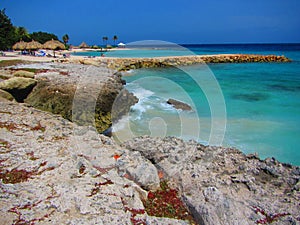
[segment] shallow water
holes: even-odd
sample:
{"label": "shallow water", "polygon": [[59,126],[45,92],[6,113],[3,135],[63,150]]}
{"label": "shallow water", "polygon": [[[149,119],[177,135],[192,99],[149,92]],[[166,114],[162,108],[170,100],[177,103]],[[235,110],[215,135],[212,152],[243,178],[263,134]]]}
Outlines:
{"label": "shallow water", "polygon": [[193,53],[185,51],[186,50],[177,50],[157,49],[134,49],[132,50],[113,50],[106,52],[93,51],[87,52],[79,52],[73,53],[73,55],[82,56],[93,56],[98,57],[102,55],[100,54],[104,54],[106,57],[110,57],[131,58],[140,57],[149,58],[153,57],[174,56],[181,56],[189,54],[193,54]]}
{"label": "shallow water", "polygon": [[[222,145],[236,147],[247,153],[257,152],[261,158],[272,157],[284,162],[300,165],[300,150],[297,144],[300,136],[300,56],[299,45],[289,46],[282,45],[241,46],[243,47],[222,46],[223,52],[230,53],[234,52],[268,54],[286,55],[292,59],[293,63],[260,63],[238,64],[212,64],[207,67],[199,66],[193,66],[180,68],[141,69],[133,72],[125,78],[128,83],[126,87],[130,91],[136,94],[141,101],[133,107],[127,119],[128,126],[124,130],[125,119],[114,129],[121,133],[131,131],[130,137],[145,134],[151,134],[155,136],[161,136],[168,135],[181,137],[185,139],[195,139],[203,143],[211,143],[210,136],[213,129],[223,129],[223,127],[213,126],[212,120],[222,123],[221,112],[222,108],[212,102],[214,101],[222,103],[220,94],[213,89],[209,89],[212,75],[217,79],[224,97],[227,123],[224,138]],[[186,112],[178,111],[166,103],[168,98],[174,98],[189,103],[193,108],[193,112]],[[214,53],[221,51],[219,46],[218,48],[210,46],[204,51],[202,46],[192,47],[198,54],[209,51]],[[215,133],[222,138],[222,131]]]}

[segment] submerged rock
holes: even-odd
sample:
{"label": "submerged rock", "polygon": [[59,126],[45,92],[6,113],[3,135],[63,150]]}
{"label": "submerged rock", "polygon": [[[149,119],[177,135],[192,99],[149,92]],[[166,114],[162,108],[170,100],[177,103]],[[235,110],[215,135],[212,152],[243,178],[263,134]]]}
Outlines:
{"label": "submerged rock", "polygon": [[175,108],[178,109],[190,111],[192,110],[191,106],[186,103],[173,99],[168,99],[167,103],[171,105]]}

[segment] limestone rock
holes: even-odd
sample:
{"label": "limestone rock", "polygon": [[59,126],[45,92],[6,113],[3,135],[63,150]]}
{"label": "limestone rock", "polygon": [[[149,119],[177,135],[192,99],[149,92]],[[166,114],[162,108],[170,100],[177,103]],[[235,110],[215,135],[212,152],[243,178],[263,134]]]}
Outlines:
{"label": "limestone rock", "polygon": [[13,77],[11,74],[7,73],[7,71],[2,71],[4,70],[0,71],[0,81],[5,80],[6,80]]}
{"label": "limestone rock", "polygon": [[88,65],[98,66],[101,64],[95,60],[91,59],[81,59],[80,62],[81,64]]}
{"label": "limestone rock", "polygon": [[300,196],[298,191],[300,178],[299,167],[283,164],[274,159],[259,160],[259,158],[245,155],[236,149],[209,146],[205,146],[191,141],[185,142],[177,138],[154,138],[145,136],[136,138],[123,144],[123,147],[134,151],[138,151],[144,156],[154,162],[156,166],[163,170],[166,175],[174,182],[181,191],[184,200],[190,209],[194,217],[198,223],[207,225],[214,224],[253,224],[268,221],[273,224],[299,224],[299,216],[300,206],[298,200]]}
{"label": "limestone rock", "polygon": [[141,153],[137,152],[130,152],[127,154],[123,154],[118,160],[117,167],[118,165],[119,170],[126,174],[130,177],[138,184],[143,188],[147,190],[157,190],[160,186],[160,181],[158,176],[158,172],[155,166],[148,160],[141,156]]}
{"label": "limestone rock", "polygon": [[23,102],[24,100],[32,90],[33,88],[37,83],[37,81],[33,79],[29,78],[19,77],[14,77],[0,83],[0,89],[4,90],[8,92],[13,95],[15,99],[19,102]]}
{"label": "limestone rock", "polygon": [[111,126],[112,122],[112,108],[118,95],[122,94],[120,98],[123,101],[118,101],[117,107],[113,111],[113,117],[117,118],[129,111],[130,107],[137,102],[137,98],[127,91],[123,89],[122,81],[120,75],[115,75],[114,71],[101,67],[73,64],[69,64],[62,66],[58,64],[51,64],[57,71],[66,70],[68,71],[68,76],[64,76],[57,72],[46,73],[38,76],[38,83],[25,101],[27,103],[39,109],[62,115],[63,117],[80,125],[95,125],[99,132],[103,132]]}
{"label": "limestone rock", "polygon": [[5,99],[9,101],[13,101],[14,99],[14,97],[9,93],[5,91],[0,89],[0,98],[1,98]]}
{"label": "limestone rock", "polygon": [[[123,174],[121,169],[128,172],[140,182],[148,186],[151,182],[153,174],[157,174],[156,168],[138,152],[133,152],[116,145],[113,140],[97,133],[94,127],[82,127],[68,121],[59,116],[44,112],[22,104],[0,101],[0,188],[0,215],[2,224],[80,224],[84,225],[97,224],[130,224],[134,221],[145,224],[187,224],[186,221],[148,216],[141,201],[147,197],[147,192],[143,189],[133,180]],[[120,159],[114,156],[121,155]]]}
{"label": "limestone rock", "polygon": [[76,87],[74,84],[65,84],[47,79],[38,79],[38,83],[36,86],[26,99],[25,102],[39,109],[61,115],[65,118],[71,120],[72,116],[72,103]]}
{"label": "limestone rock", "polygon": [[33,78],[35,77],[35,76],[34,72],[30,72],[25,70],[19,70],[15,72],[12,74],[16,77]]}

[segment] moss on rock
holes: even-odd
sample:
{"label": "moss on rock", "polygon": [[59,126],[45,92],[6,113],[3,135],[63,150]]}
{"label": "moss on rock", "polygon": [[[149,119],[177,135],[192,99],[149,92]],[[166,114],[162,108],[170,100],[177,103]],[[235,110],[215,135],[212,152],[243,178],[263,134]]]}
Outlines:
{"label": "moss on rock", "polygon": [[[128,112],[131,106],[137,102],[137,98],[131,94],[127,90],[122,91],[123,87],[121,77],[117,75],[112,75],[104,79],[103,83],[91,83],[83,87],[77,85],[77,83],[69,78],[57,78],[53,79],[44,78],[39,79],[37,86],[33,90],[27,98],[25,102],[36,108],[53,113],[59,114],[63,117],[80,125],[91,126],[95,126],[100,133],[108,129],[112,124],[112,110],[113,112],[114,118],[119,118]],[[113,106],[115,103],[118,96],[120,96],[117,106],[113,111]]]}
{"label": "moss on rock", "polygon": [[76,89],[75,85],[56,85],[52,83],[48,80],[39,80],[37,85],[34,89],[26,99],[25,102],[31,105],[36,108],[56,114],[59,114],[66,119],[71,120],[72,116],[72,103],[74,95]]}
{"label": "moss on rock", "polygon": [[30,78],[34,78],[34,72],[32,72],[24,70],[19,70],[15,72],[12,74],[16,77],[21,77]]}

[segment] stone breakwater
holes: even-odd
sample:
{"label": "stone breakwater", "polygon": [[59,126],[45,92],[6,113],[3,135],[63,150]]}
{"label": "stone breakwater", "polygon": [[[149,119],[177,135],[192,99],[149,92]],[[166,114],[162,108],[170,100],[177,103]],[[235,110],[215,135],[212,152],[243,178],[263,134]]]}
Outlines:
{"label": "stone breakwater", "polygon": [[291,60],[284,56],[268,55],[241,54],[240,54],[220,54],[216,55],[203,55],[181,56],[158,57],[152,58],[121,58],[99,57],[95,58],[67,59],[71,62],[73,62],[90,65],[100,65],[104,63],[110,68],[112,69],[124,71],[127,70],[143,68],[168,67],[173,66],[185,66],[202,63],[243,63],[266,62],[290,62]]}
{"label": "stone breakwater", "polygon": [[[300,224],[300,207],[299,203],[300,193],[300,168],[281,163],[272,158],[261,160],[256,155],[245,155],[237,149],[207,146],[192,141],[186,142],[173,137],[164,138],[138,137],[119,146],[111,139],[97,133],[94,128],[79,126],[59,116],[32,108],[25,104],[8,102],[2,99],[0,105],[0,212],[1,224],[80,224],[84,225],[97,224],[156,224],[163,225],[172,224],[176,225],[195,224],[207,225],[258,224]],[[156,217],[150,213],[154,210],[170,213],[177,209],[179,200],[173,201],[174,193],[178,193],[178,197],[190,210],[183,214],[191,214],[195,223],[177,218]],[[164,200],[171,199],[171,202],[164,202],[158,192],[161,185],[167,183],[172,189],[164,192]],[[159,210],[151,208],[151,204],[146,203],[158,204]]]}

